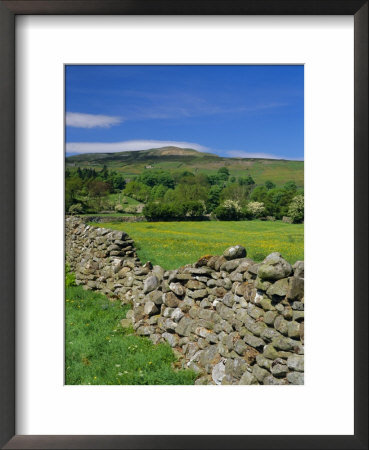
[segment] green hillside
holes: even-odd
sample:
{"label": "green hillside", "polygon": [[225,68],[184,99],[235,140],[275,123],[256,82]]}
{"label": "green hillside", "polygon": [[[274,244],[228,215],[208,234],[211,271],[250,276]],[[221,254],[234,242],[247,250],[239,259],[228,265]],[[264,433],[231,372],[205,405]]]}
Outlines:
{"label": "green hillside", "polygon": [[187,170],[196,173],[215,174],[220,167],[226,166],[230,170],[230,175],[235,177],[251,175],[257,184],[263,184],[267,179],[278,185],[294,180],[299,187],[304,185],[304,161],[246,158],[228,158],[209,153],[200,152],[192,149],[185,149],[174,147],[165,147],[157,149],[119,152],[115,153],[92,153],[66,157],[66,167],[71,169],[75,167],[88,168],[86,167],[102,168],[104,165],[121,173],[128,178],[141,174],[143,171],[159,169],[174,172],[182,172]]}

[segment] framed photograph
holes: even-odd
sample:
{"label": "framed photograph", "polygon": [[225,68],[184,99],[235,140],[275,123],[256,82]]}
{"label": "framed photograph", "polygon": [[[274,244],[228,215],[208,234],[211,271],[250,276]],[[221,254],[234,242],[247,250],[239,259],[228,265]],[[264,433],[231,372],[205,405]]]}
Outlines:
{"label": "framed photograph", "polygon": [[1,176],[4,211],[2,221],[1,372],[0,443],[5,448],[368,448],[367,427],[368,119],[368,5],[366,1],[280,2],[177,3],[131,3],[123,1],[0,1]]}

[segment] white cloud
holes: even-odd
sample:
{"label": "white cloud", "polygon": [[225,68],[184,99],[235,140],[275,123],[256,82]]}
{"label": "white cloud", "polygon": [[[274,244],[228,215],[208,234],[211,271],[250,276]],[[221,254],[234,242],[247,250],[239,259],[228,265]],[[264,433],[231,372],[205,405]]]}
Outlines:
{"label": "white cloud", "polygon": [[108,143],[100,142],[70,142],[66,144],[66,153],[109,153],[127,151],[131,151],[146,150],[154,148],[158,148],[172,146],[183,148],[191,148],[203,152],[211,151],[207,147],[194,143],[187,142],[169,141],[147,140],[131,140],[133,141],[112,142]]}
{"label": "white cloud", "polygon": [[116,125],[122,122],[124,120],[120,117],[103,115],[87,114],[82,113],[66,112],[66,125],[71,127],[84,128],[97,128],[95,127],[108,128],[112,126],[112,125]]}

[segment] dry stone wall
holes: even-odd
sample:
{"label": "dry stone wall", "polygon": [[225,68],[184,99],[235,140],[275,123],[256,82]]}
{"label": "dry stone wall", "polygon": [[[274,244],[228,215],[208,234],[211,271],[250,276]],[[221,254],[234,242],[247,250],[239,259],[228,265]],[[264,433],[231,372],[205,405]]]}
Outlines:
{"label": "dry stone wall", "polygon": [[125,303],[131,303],[133,307],[126,318],[121,321],[123,327],[131,323],[137,334],[150,338],[154,343],[167,342],[175,350],[184,368],[190,368],[198,373],[196,384],[213,384],[280,385],[304,383],[304,261],[298,261],[292,266],[278,253],[273,253],[259,264],[247,257],[246,249],[238,245],[226,249],[222,256],[205,256],[195,263],[175,270],[166,271],[159,266],[154,266],[149,262],[142,264],[136,254],[133,241],[123,232],[88,226],[79,219],[68,217],[66,221],[66,251],[67,261],[75,272],[77,283],[88,289],[98,290]]}

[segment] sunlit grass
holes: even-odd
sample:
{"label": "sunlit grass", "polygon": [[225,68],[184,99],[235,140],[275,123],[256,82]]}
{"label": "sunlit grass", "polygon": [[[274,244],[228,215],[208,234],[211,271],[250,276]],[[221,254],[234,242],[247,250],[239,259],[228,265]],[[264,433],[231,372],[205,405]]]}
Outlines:
{"label": "sunlit grass", "polygon": [[154,264],[158,264],[167,269],[173,269],[186,264],[194,262],[204,255],[220,255],[229,246],[239,244],[244,246],[247,250],[249,257],[257,261],[261,261],[269,254],[277,251],[292,264],[298,260],[304,260],[304,224],[290,224],[281,222],[249,221],[230,222],[216,221],[208,222],[152,222],[130,223],[107,223],[94,225],[115,229],[123,230],[128,233],[135,242],[138,255],[143,262],[150,261]]}

